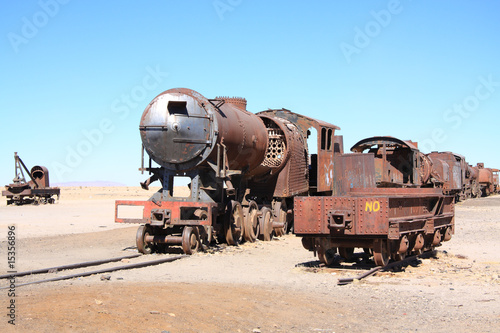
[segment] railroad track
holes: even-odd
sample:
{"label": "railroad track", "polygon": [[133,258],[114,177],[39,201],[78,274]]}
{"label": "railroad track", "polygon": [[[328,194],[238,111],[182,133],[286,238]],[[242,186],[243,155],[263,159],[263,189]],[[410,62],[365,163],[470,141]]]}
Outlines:
{"label": "railroad track", "polygon": [[342,278],[338,280],[338,285],[345,285],[350,283],[356,280],[360,280],[376,273],[379,271],[387,271],[392,269],[396,267],[408,265],[413,261],[419,259],[419,258],[423,259],[432,257],[436,255],[436,250],[428,251],[418,255],[411,256],[399,261],[392,262],[385,266],[377,266],[359,275],[354,277]]}
{"label": "railroad track", "polygon": [[[62,276],[58,276],[50,278],[23,283],[15,284],[15,287],[51,282],[89,276],[92,275],[106,273],[123,270],[152,266],[174,261],[185,257],[185,255],[179,255],[170,257],[128,264],[88,271],[71,274]],[[142,254],[136,254],[127,256],[110,258],[106,259],[71,264],[22,272],[18,272],[2,275],[0,275],[0,279],[10,279],[25,276],[31,276],[41,274],[49,274],[62,271],[88,267],[101,265],[109,263],[121,261],[125,259],[132,259],[142,256]],[[0,287],[0,290],[11,288],[8,286],[6,287]]]}

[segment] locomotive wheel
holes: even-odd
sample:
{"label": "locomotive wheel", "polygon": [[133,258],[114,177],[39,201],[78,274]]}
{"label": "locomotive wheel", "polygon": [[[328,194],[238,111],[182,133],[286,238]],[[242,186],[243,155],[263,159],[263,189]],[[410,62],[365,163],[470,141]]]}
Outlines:
{"label": "locomotive wheel", "polygon": [[324,247],[320,246],[317,253],[319,261],[327,266],[329,266],[333,264],[335,258],[336,248],[332,248],[327,250],[326,251]]}
{"label": "locomotive wheel", "polygon": [[258,219],[258,207],[256,201],[251,201],[248,208],[248,212],[244,222],[244,240],[251,242],[255,242],[259,235],[260,229]]}
{"label": "locomotive wheel", "polygon": [[404,260],[404,259],[409,248],[409,241],[407,236],[405,234],[401,239],[399,243],[399,247],[398,251],[393,254],[395,255],[392,256],[395,261],[399,261]]}
{"label": "locomotive wheel", "polygon": [[226,240],[229,245],[236,245],[240,242],[243,228],[244,221],[243,212],[241,204],[236,201],[231,201],[227,208],[226,213],[227,220],[226,223],[225,232],[226,236]]}
{"label": "locomotive wheel", "polygon": [[374,242],[373,255],[374,261],[376,265],[381,266],[385,266],[389,263],[390,255],[387,246],[387,241],[383,240],[377,240]]}
{"label": "locomotive wheel", "polygon": [[432,246],[438,246],[441,242],[442,234],[441,236],[441,231],[439,229],[434,232],[434,236],[432,242]]}
{"label": "locomotive wheel", "polygon": [[197,234],[197,229],[195,232],[192,227],[188,226],[184,228],[182,234],[182,246],[184,253],[190,255],[197,252],[199,248],[200,244]]}
{"label": "locomotive wheel", "polygon": [[416,235],[413,246],[412,251],[413,253],[417,254],[417,255],[422,253],[422,250],[425,244],[425,239],[422,233],[420,233]]}
{"label": "locomotive wheel", "polygon": [[145,237],[149,236],[151,233],[151,228],[147,225],[140,225],[138,229],[136,235],[136,242],[137,248],[140,253],[147,254],[151,254],[152,250],[152,245],[149,243],[145,242]]}
{"label": "locomotive wheel", "polygon": [[353,259],[354,249],[353,247],[338,247],[339,255],[347,261],[351,261]]}
{"label": "locomotive wheel", "polygon": [[448,228],[446,228],[443,240],[445,241],[449,241],[452,237],[452,230],[449,226]]}
{"label": "locomotive wheel", "polygon": [[286,203],[283,201],[280,207],[280,209],[278,215],[278,221],[284,223],[283,227],[279,228],[275,228],[274,231],[276,235],[276,236],[280,237],[285,235],[288,228],[287,220]]}
{"label": "locomotive wheel", "polygon": [[262,211],[261,224],[260,229],[261,227],[262,233],[262,240],[267,241],[271,241],[273,237],[273,231],[272,224],[273,222],[272,213],[270,209],[266,207],[264,207],[260,210]]}

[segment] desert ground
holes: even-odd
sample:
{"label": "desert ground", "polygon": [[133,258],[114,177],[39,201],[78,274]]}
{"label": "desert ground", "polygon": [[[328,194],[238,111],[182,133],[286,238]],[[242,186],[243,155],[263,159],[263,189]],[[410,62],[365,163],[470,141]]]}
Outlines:
{"label": "desert ground", "polygon": [[[440,247],[435,255],[392,272],[382,272],[347,285],[336,285],[339,278],[355,276],[373,267],[344,262],[333,268],[323,267],[314,255],[303,248],[299,239],[292,235],[276,238],[270,242],[261,241],[233,246],[220,245],[203,252],[164,264],[48,283],[15,287],[15,297],[9,296],[9,288],[0,290],[0,332],[289,332],[500,332],[500,195],[486,198],[472,199],[456,205],[455,236]],[[147,199],[155,189],[144,191],[137,187],[62,187],[60,200],[56,204],[35,206],[6,206],[5,198],[0,198],[0,275],[9,271],[7,255],[8,227],[15,226],[16,238],[15,270],[22,271],[73,263],[135,254],[135,226],[114,224],[114,200],[119,199]],[[20,277],[15,280],[17,284],[73,273],[63,271],[55,274]],[[122,264],[174,256],[179,254],[155,254],[126,260]],[[9,305],[13,298],[15,302],[15,326],[9,323]],[[9,280],[2,279],[0,287],[9,287]]]}

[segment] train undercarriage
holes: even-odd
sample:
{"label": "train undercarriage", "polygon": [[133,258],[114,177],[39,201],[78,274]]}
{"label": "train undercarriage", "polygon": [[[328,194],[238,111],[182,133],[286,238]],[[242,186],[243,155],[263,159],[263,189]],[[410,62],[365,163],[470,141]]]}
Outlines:
{"label": "train undercarriage", "polygon": [[454,202],[452,196],[444,196],[439,189],[383,188],[374,189],[352,189],[348,196],[336,197],[296,197],[295,202],[295,233],[303,238],[303,247],[316,253],[320,261],[328,265],[332,263],[336,252],[345,259],[350,259],[354,248],[362,248],[372,256],[377,265],[386,266],[390,259],[397,261],[410,254],[419,254],[424,251],[431,250],[440,245],[442,241],[450,240],[454,231]]}

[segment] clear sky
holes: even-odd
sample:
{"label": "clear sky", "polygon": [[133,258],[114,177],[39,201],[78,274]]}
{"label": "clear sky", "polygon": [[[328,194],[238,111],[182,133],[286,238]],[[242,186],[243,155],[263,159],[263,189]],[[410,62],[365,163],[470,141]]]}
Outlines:
{"label": "clear sky", "polygon": [[131,1],[51,0],[29,1],[0,0],[0,99],[2,143],[0,147],[0,185],[11,183],[14,173],[13,152],[17,151],[29,167],[37,164],[49,167],[51,182],[108,181],[134,185],[146,177],[139,172],[141,144],[138,127],[141,114],[151,99],[163,91],[175,87],[191,88],[210,98],[221,95],[246,97],[249,111],[256,112],[272,108],[284,108],[340,126],[346,152],[358,140],[375,135],[388,135],[420,142],[421,151],[451,151],[464,155],[469,163],[484,162],[487,167],[500,168],[498,113],[500,109],[500,1],[488,1],[346,1],[182,0]]}

